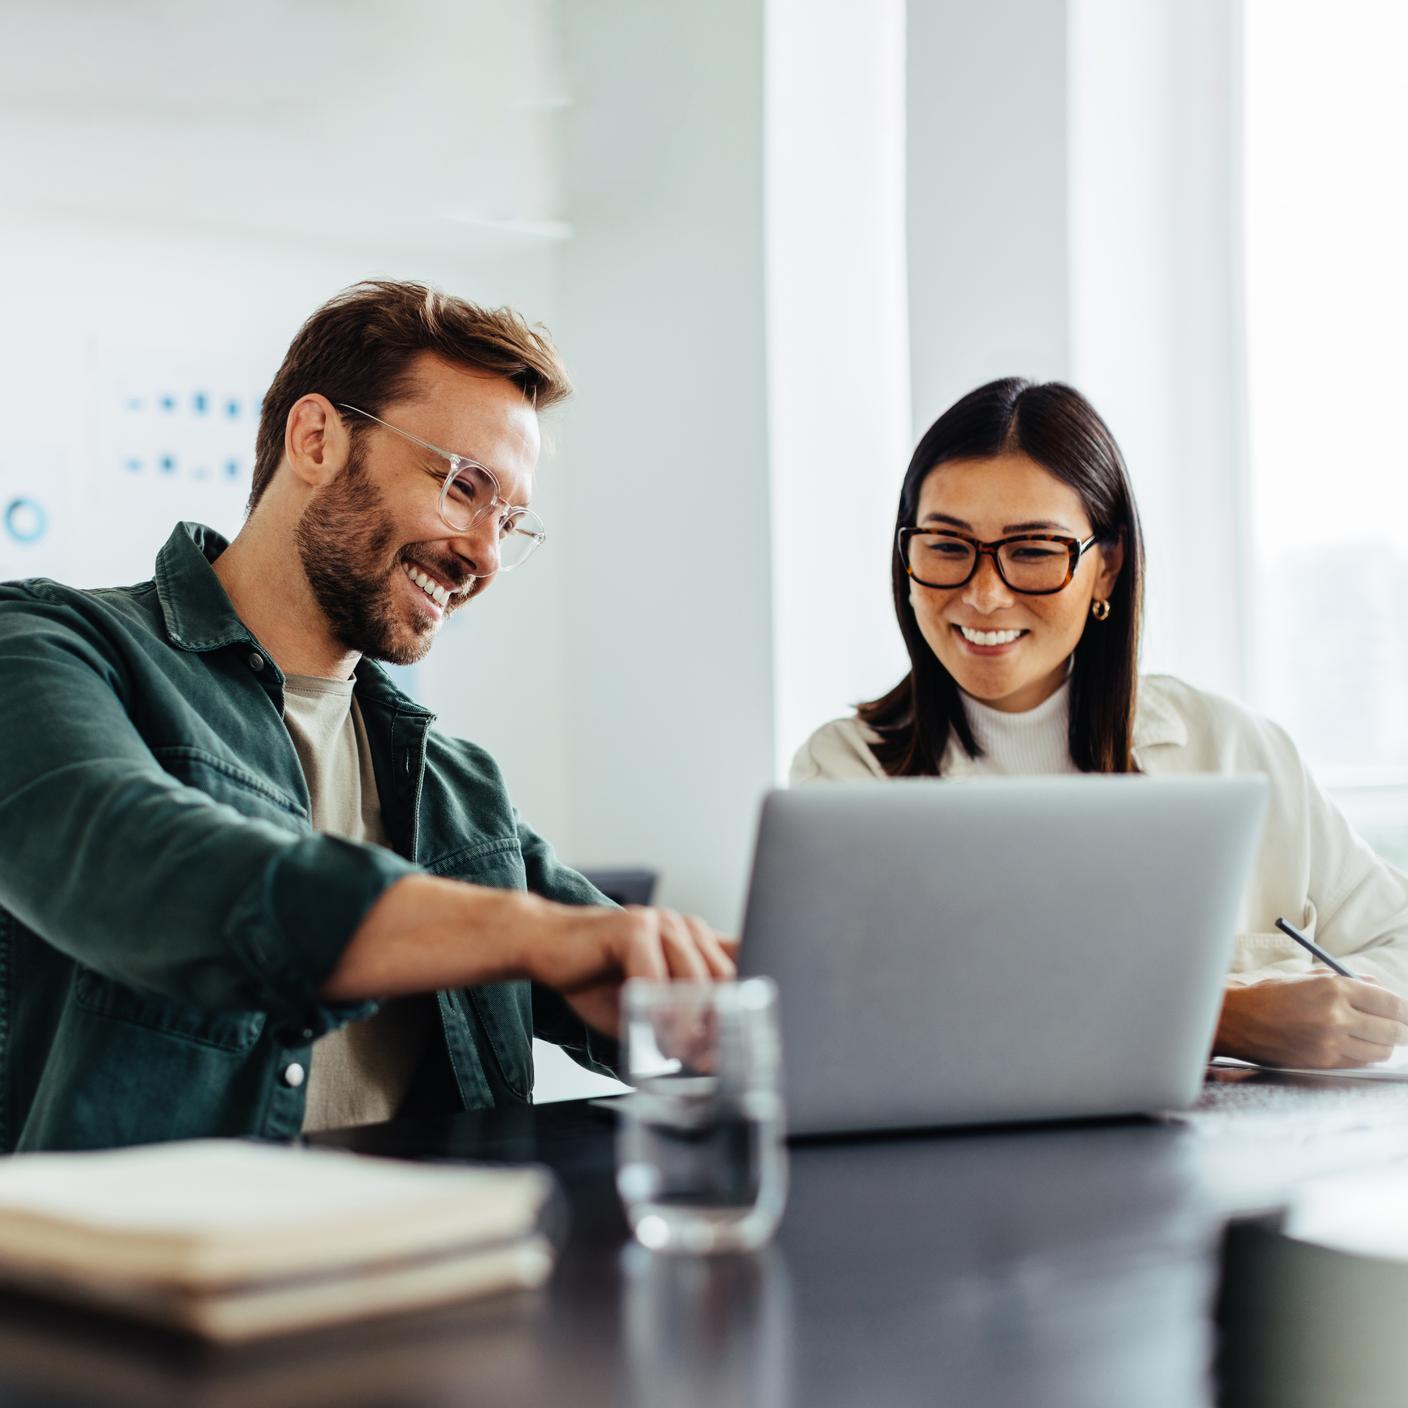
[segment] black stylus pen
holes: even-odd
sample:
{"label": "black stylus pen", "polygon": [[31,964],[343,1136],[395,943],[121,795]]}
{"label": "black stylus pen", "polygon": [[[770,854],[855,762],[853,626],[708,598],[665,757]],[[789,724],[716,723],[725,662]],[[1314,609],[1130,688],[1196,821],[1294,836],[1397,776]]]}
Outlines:
{"label": "black stylus pen", "polygon": [[1278,917],[1275,921],[1276,926],[1289,937],[1301,945],[1319,961],[1341,976],[1353,979],[1357,976],[1320,946],[1299,931],[1283,917]]}

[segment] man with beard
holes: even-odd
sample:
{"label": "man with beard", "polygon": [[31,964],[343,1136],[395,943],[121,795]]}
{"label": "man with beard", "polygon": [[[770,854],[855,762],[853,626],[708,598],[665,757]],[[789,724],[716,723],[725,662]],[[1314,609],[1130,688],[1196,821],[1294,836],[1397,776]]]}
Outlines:
{"label": "man with beard", "polygon": [[385,281],[354,286],[315,312],[296,337],[263,403],[248,518],[232,544],[198,524],[179,524],[158,557],[153,581],[89,593],[39,579],[0,587],[0,1149],[97,1147],[205,1135],[287,1138],[305,1130],[530,1100],[533,1034],[558,1042],[591,1069],[609,1070],[619,985],[628,975],[713,979],[733,973],[729,951],[705,923],[662,909],[612,907],[516,815],[492,758],[472,744],[443,736],[376,663],[421,659],[445,619],[530,555],[545,536],[530,503],[539,445],[538,412],[569,393],[560,362],[548,339],[509,310],[484,310],[417,285]]}

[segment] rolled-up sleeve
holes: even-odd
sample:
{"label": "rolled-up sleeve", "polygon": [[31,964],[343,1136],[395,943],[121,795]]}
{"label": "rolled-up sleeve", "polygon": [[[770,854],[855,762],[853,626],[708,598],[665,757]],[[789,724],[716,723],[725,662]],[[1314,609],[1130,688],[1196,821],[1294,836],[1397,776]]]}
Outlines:
{"label": "rolled-up sleeve", "polygon": [[[532,988],[534,1035],[563,1048],[580,1066],[602,1075],[615,1076],[619,1068],[619,1047],[617,1041],[591,1028],[577,1016],[565,999],[552,989],[535,983]],[[518,824],[520,847],[523,854],[528,890],[566,904],[610,906],[614,903],[581,874],[560,862],[552,846],[519,819]]]}

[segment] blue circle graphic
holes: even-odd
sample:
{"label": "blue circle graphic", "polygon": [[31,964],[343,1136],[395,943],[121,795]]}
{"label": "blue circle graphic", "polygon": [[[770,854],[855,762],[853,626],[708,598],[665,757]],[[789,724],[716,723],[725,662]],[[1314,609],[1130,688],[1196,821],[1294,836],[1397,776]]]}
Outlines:
{"label": "blue circle graphic", "polygon": [[31,498],[19,497],[10,501],[4,510],[3,521],[7,534],[17,542],[24,544],[36,542],[43,537],[47,529],[47,514],[39,502]]}

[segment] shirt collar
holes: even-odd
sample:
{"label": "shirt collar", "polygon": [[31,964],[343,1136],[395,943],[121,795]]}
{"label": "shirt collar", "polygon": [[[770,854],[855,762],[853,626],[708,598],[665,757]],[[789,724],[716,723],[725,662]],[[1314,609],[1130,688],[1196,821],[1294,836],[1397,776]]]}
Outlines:
{"label": "shirt collar", "polygon": [[[196,522],[180,522],[156,557],[155,582],[169,640],[178,648],[194,652],[207,652],[237,644],[248,644],[263,649],[236,612],[212,565],[229,544],[217,531]],[[435,716],[402,692],[377,662],[362,658],[355,671],[357,697],[362,704],[379,705],[399,713]]]}
{"label": "shirt collar", "polygon": [[382,707],[399,714],[416,715],[432,721],[436,716],[432,711],[417,703],[394,684],[388,672],[376,661],[362,657],[354,671],[356,696],[363,709],[369,705]]}
{"label": "shirt collar", "polygon": [[1132,743],[1132,750],[1137,754],[1148,747],[1164,745],[1183,746],[1189,741],[1186,721],[1163,699],[1146,687],[1145,681],[1141,678],[1137,693]]}
{"label": "shirt collar", "polygon": [[228,541],[208,526],[193,522],[182,522],[177,525],[156,558],[155,583],[168,637],[177,648],[200,653],[239,643],[257,643],[236,612],[211,564],[228,546]]}

